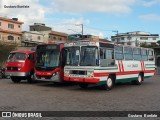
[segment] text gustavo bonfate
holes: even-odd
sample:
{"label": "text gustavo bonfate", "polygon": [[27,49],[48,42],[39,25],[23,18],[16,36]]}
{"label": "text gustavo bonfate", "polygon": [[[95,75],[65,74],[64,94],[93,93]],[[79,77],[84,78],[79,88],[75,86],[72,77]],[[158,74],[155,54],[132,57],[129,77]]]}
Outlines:
{"label": "text gustavo bonfate", "polygon": [[4,8],[29,8],[31,6],[27,5],[4,5]]}

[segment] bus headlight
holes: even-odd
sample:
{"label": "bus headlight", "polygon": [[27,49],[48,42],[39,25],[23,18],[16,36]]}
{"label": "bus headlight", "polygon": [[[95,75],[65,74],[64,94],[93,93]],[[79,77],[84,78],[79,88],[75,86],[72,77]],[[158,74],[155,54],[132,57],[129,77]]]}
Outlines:
{"label": "bus headlight", "polygon": [[70,71],[69,70],[65,70],[64,73],[66,75],[68,75]]}
{"label": "bus headlight", "polygon": [[53,73],[52,77],[53,76],[57,75],[57,71],[56,73]]}
{"label": "bus headlight", "polygon": [[89,77],[93,77],[94,76],[94,72],[92,71],[87,71],[87,76]]}

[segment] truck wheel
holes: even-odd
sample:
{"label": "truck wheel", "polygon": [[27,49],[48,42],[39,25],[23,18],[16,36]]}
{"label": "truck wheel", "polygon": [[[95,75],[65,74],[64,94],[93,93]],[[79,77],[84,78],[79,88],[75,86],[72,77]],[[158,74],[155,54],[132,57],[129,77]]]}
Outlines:
{"label": "truck wheel", "polygon": [[88,87],[88,83],[81,83],[78,85],[82,88],[86,89]]}
{"label": "truck wheel", "polygon": [[34,77],[34,73],[32,72],[27,78],[27,82],[30,83],[35,83]]}
{"label": "truck wheel", "polygon": [[112,89],[114,85],[114,81],[112,76],[109,76],[106,82],[107,83],[101,86],[106,90],[111,90]]}
{"label": "truck wheel", "polygon": [[20,78],[14,77],[10,77],[13,82],[16,83],[18,83],[22,80]]}

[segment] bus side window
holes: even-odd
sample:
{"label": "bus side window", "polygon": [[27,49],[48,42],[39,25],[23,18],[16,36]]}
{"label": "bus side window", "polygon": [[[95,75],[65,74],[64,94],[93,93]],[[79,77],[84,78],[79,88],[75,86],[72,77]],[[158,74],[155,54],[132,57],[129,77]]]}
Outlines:
{"label": "bus side window", "polygon": [[149,61],[153,61],[154,59],[154,54],[152,50],[148,50],[148,59]]}
{"label": "bus side window", "polygon": [[105,59],[105,55],[104,57],[105,53],[105,52],[103,48],[100,48],[100,59]]}
{"label": "bus side window", "polygon": [[128,47],[124,47],[124,52],[125,60],[133,60],[133,55],[132,48]]}
{"label": "bus side window", "polygon": [[102,67],[111,66],[115,64],[114,59],[114,54],[113,49],[101,48],[100,49],[100,59],[101,63],[100,64]]}
{"label": "bus side window", "polygon": [[146,49],[141,49],[142,60],[147,61],[148,60],[147,51]]}
{"label": "bus side window", "polygon": [[115,59],[118,60],[123,60],[124,59],[123,50],[123,46],[115,46]]}
{"label": "bus side window", "polygon": [[141,60],[141,55],[140,48],[133,48],[133,53],[134,57],[133,55],[134,59],[135,60]]}

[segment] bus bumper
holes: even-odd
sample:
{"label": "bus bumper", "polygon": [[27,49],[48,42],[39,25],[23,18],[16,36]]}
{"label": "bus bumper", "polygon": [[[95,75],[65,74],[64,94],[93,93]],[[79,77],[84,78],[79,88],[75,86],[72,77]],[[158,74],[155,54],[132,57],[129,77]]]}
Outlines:
{"label": "bus bumper", "polygon": [[25,77],[29,75],[31,73],[27,72],[5,72],[5,76],[12,76]]}
{"label": "bus bumper", "polygon": [[92,83],[97,83],[101,81],[97,78],[84,78],[72,77],[68,77],[64,76],[64,80],[67,81],[75,82],[79,82]]}
{"label": "bus bumper", "polygon": [[49,79],[48,76],[36,76],[38,75],[34,74],[34,79],[38,81],[44,81],[57,82],[61,82],[63,80],[60,80],[60,76],[58,72],[54,75],[52,75]]}

